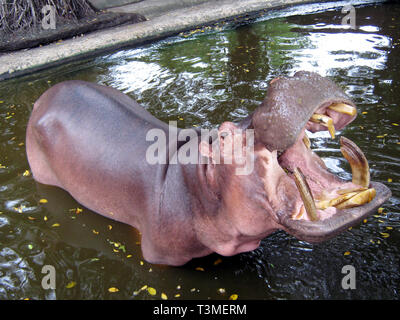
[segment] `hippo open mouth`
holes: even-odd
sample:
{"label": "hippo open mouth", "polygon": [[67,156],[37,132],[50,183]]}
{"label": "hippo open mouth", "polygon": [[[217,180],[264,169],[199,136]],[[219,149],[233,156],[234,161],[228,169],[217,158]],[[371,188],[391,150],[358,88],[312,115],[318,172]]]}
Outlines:
{"label": "hippo open mouth", "polygon": [[391,193],[389,189],[381,183],[371,182],[368,161],[359,147],[352,141],[344,137],[340,137],[340,149],[343,155],[350,165],[352,172],[352,181],[345,181],[328,171],[324,163],[311,149],[306,130],[313,132],[322,131],[328,131],[334,140],[337,131],[342,129],[356,118],[357,110],[355,105],[339,87],[331,81],[314,73],[301,71],[296,73],[293,78],[279,78],[272,80],[265,100],[253,115],[252,120],[256,141],[262,142],[270,151],[277,150],[277,160],[279,165],[296,185],[299,195],[291,195],[297,198],[296,204],[292,206],[292,213],[278,213],[280,222],[286,231],[300,239],[310,242],[317,242],[326,240],[333,237],[347,228],[356,224],[377,208],[390,197]]}

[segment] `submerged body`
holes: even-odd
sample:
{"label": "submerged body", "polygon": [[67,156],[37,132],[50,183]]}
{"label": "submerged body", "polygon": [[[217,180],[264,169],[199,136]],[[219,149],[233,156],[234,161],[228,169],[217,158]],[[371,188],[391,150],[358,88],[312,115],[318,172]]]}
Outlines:
{"label": "submerged body", "polygon": [[[272,87],[266,100],[250,117],[239,124],[224,122],[219,129],[217,138],[221,145],[234,144],[236,140],[244,140],[244,134],[235,130],[240,129],[255,129],[254,151],[243,162],[252,161],[254,168],[248,175],[237,175],[234,170],[244,163],[218,163],[207,142],[194,140],[177,143],[178,149],[187,144],[195,144],[199,151],[199,160],[196,164],[164,163],[150,164],[145,154],[152,142],[145,139],[149,130],[160,129],[168,139],[172,129],[154,117],[129,97],[114,89],[82,81],[68,81],[56,85],[44,93],[35,104],[27,129],[27,155],[34,178],[41,183],[57,186],[66,190],[79,202],[88,208],[103,215],[130,225],[140,230],[142,236],[141,245],[144,258],[149,262],[173,265],[181,265],[194,258],[216,252],[222,255],[232,255],[257,248],[261,239],[281,228],[307,241],[321,241],[332,237],[359,220],[387,199],[390,193],[383,185],[374,184],[377,194],[374,200],[354,209],[339,210],[332,206],[317,211],[319,221],[314,223],[309,220],[304,208],[302,194],[296,187],[296,181],[287,170],[292,171],[294,164],[308,163],[300,165],[309,179],[315,172],[318,177],[318,187],[312,185],[317,179],[310,179],[311,193],[318,197],[335,180],[335,190],[329,190],[337,197],[337,190],[361,187],[357,184],[341,181],[326,171],[322,161],[302,144],[304,129],[317,130],[322,129],[308,120],[315,110],[322,112],[333,102],[352,103],[335,87],[321,86],[321,90],[328,90],[338,99],[332,102],[328,94],[321,98],[315,93],[315,106],[303,113],[303,123],[296,129],[281,137],[281,145],[276,134],[267,130],[279,130],[272,125],[260,127],[264,116],[287,114],[268,106],[268,96],[275,96],[289,80],[279,79]],[[355,116],[341,117],[334,114],[333,121],[341,127],[353,120]],[[308,74],[305,79],[300,78],[299,83],[324,81],[319,77]],[[296,94],[296,101],[309,94],[306,86]],[[200,156],[209,159],[206,163],[200,161]],[[291,95],[286,102],[294,100]],[[226,156],[221,152],[222,161]]]}

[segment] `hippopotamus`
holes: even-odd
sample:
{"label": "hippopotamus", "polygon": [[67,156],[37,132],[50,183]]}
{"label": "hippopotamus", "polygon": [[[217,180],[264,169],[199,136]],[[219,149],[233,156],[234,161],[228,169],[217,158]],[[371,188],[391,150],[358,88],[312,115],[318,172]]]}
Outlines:
{"label": "hippopotamus", "polygon": [[[333,139],[336,133],[354,120],[357,113],[357,105],[332,81],[313,72],[300,71],[291,76],[281,76],[270,81],[264,101],[241,122],[224,122],[206,139],[197,139],[201,130],[181,141],[177,137],[183,130],[161,122],[128,96],[113,88],[78,80],[72,80],[59,83],[50,88],[36,101],[27,126],[26,144],[28,161],[34,178],[37,182],[65,189],[82,205],[100,214],[137,228],[141,235],[141,248],[144,259],[150,263],[177,266],[185,264],[192,259],[215,253],[228,256],[256,249],[263,238],[278,230],[283,230],[301,240],[315,243],[328,240],[361,221],[390,197],[391,191],[383,184],[370,181],[368,161],[358,146],[349,139],[340,136],[340,150],[351,166],[352,180],[346,181],[330,172],[320,157],[311,149],[307,132],[328,131]],[[147,134],[152,130],[164,133],[168,142],[164,149],[159,148],[159,154],[170,153],[165,161],[149,161],[148,154],[154,143]],[[198,161],[184,162],[176,160],[176,153],[184,148],[198,151]],[[237,147],[243,151],[238,157],[229,157],[225,147]],[[252,169],[242,174],[236,169],[248,165]],[[216,143],[220,148],[211,148]]]}

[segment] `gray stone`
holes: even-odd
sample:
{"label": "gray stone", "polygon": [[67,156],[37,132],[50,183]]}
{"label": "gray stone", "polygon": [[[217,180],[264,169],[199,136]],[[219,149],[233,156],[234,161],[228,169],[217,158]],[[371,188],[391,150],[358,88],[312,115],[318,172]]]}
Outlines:
{"label": "gray stone", "polygon": [[89,3],[95,8],[101,10],[109,8],[121,6],[139,2],[144,1],[142,0],[88,0]]}

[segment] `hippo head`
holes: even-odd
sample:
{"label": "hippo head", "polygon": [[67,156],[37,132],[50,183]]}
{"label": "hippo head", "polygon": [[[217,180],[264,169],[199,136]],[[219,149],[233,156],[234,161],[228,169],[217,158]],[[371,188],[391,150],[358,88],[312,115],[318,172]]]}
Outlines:
{"label": "hippo head", "polygon": [[[301,71],[289,78],[277,78],[271,81],[266,98],[250,117],[238,125],[228,122],[223,123],[219,130],[229,133],[219,137],[222,143],[234,144],[236,140],[246,140],[245,134],[235,134],[235,129],[254,129],[254,149],[251,160],[254,164],[254,170],[248,175],[235,175],[233,170],[237,165],[215,167],[218,179],[210,179],[223,188],[217,186],[214,190],[222,190],[221,199],[230,199],[220,205],[225,208],[225,218],[243,241],[238,240],[226,250],[219,250],[219,252],[231,254],[250,250],[257,247],[259,239],[277,229],[282,229],[299,239],[313,243],[327,240],[359,222],[389,198],[391,193],[387,187],[380,183],[370,181],[368,161],[354,142],[344,137],[340,138],[341,152],[350,164],[352,171],[352,181],[344,181],[329,171],[322,160],[311,149],[306,132],[329,131],[330,135],[335,139],[335,130],[340,130],[356,118],[356,106],[339,87],[329,80],[314,73]],[[202,155],[209,154],[203,145]],[[219,228],[221,237],[224,233],[223,228]]]}

